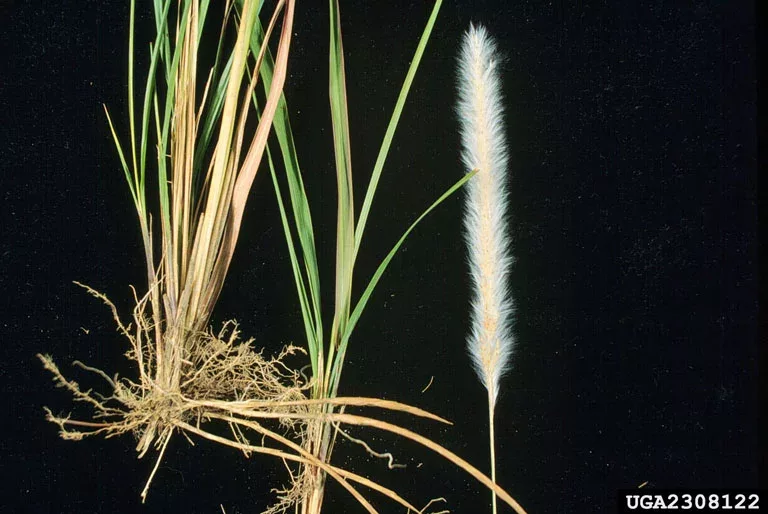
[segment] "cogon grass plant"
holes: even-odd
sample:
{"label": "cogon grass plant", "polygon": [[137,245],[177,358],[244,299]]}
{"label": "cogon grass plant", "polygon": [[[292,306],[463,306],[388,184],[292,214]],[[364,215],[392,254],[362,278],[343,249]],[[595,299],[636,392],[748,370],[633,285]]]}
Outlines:
{"label": "cogon grass plant", "polygon": [[[128,75],[129,144],[125,144],[115,123],[107,116],[138,217],[147,269],[147,293],[136,297],[131,323],[123,323],[114,305],[102,293],[83,287],[110,306],[120,332],[130,341],[128,356],[137,368],[137,378],[128,379],[77,363],[102,377],[112,391],[107,396],[84,390],[64,376],[49,356],[39,356],[58,384],[94,410],[90,421],[47,414],[68,440],[99,434],[109,437],[131,431],[137,436],[139,457],[156,450],[158,457],[141,496],[144,500],[172,435],[179,433],[208,439],[244,452],[273,455],[290,464],[291,482],[268,512],[321,513],[327,476],[335,480],[353,496],[367,512],[378,512],[358,488],[362,485],[393,500],[411,512],[424,512],[433,502],[420,510],[391,489],[330,463],[340,425],[366,426],[398,434],[429,448],[470,473],[518,512],[524,512],[511,496],[463,459],[422,435],[373,417],[347,413],[346,409],[370,407],[399,411],[443,422],[447,421],[420,409],[384,399],[337,396],[345,355],[355,327],[382,275],[404,241],[420,220],[474,175],[470,172],[436,200],[404,233],[378,267],[359,298],[352,298],[352,278],[374,196],[402,110],[442,2],[435,4],[408,71],[381,146],[359,214],[355,215],[344,59],[338,1],[330,0],[329,98],[331,106],[338,192],[334,308],[330,332],[324,328],[314,229],[282,89],[285,80],[295,5],[295,0],[277,0],[269,13],[261,0],[237,0],[227,3],[213,66],[200,76],[205,85],[199,92],[200,42],[210,9],[208,0],[153,0],[157,36],[150,48],[151,60],[141,104],[134,96],[134,30],[136,4],[131,0]],[[289,253],[307,341],[305,350],[290,345],[270,359],[254,349],[251,341],[241,341],[235,323],[226,323],[218,333],[209,328],[211,313],[221,291],[238,238],[246,200],[264,152],[268,162]],[[286,365],[286,356],[306,351],[312,368],[309,377]],[[272,128],[280,147],[283,178],[266,142]],[[152,215],[146,191],[156,187],[158,207]],[[225,436],[211,427],[211,421],[227,423],[232,433]],[[271,56],[269,40],[276,39],[276,56]],[[149,170],[156,172],[156,180],[148,181]],[[260,82],[264,95],[255,92]],[[229,46],[228,30],[235,41]],[[154,153],[155,167],[148,165]],[[248,441],[255,436],[261,444]]]}

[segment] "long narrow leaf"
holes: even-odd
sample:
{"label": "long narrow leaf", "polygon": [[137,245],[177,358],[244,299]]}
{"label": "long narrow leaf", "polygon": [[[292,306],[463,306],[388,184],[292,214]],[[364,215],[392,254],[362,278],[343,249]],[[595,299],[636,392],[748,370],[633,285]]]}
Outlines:
{"label": "long narrow leaf", "polygon": [[165,66],[165,78],[167,82],[171,76],[170,63],[170,43],[169,38],[161,38],[162,33],[167,30],[167,24],[163,22],[163,12],[167,9],[163,6],[171,3],[167,0],[153,0],[153,5],[156,25],[157,37],[157,41],[163,40],[162,49],[162,60]]}
{"label": "long narrow leaf", "polygon": [[335,309],[331,337],[330,352],[336,351],[339,336],[345,331],[351,303],[351,292],[353,269],[354,235],[354,210],[352,173],[344,57],[338,0],[329,0],[330,10],[329,90],[335,151],[338,201],[337,216],[336,266],[335,301]]}
{"label": "long narrow leaf", "polygon": [[104,106],[105,112],[110,129],[121,163],[135,206],[136,204],[137,212],[140,208],[136,190],[128,164],[126,161],[123,150],[116,132],[108,110],[106,106]]}
{"label": "long narrow leaf", "polygon": [[[136,145],[135,117],[134,108],[134,53],[135,19],[135,0],[131,0],[129,14],[129,32],[128,65],[128,109],[131,150],[134,178],[134,183],[139,184],[137,156]],[[143,200],[144,192],[142,189],[139,193],[140,200],[143,211],[144,198]]]}

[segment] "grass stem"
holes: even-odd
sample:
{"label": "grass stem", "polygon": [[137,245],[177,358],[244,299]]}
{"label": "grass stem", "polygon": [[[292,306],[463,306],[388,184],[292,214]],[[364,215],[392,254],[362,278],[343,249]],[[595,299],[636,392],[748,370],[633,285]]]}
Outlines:
{"label": "grass stem", "polygon": [[[491,479],[494,485],[497,485],[496,474],[495,438],[495,422],[494,409],[491,396],[489,395],[488,399],[489,399],[488,409],[489,415],[489,441],[490,449],[491,471]],[[491,490],[492,502],[492,513],[497,514],[497,495],[494,489]]]}

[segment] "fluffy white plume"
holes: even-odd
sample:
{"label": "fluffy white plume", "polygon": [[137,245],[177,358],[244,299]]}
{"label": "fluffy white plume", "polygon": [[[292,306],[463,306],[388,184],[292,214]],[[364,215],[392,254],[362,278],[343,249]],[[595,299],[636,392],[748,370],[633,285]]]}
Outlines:
{"label": "fluffy white plume", "polygon": [[498,69],[499,59],[494,42],[483,26],[471,26],[462,41],[458,64],[459,101],[457,111],[461,127],[462,157],[467,172],[479,171],[468,183],[465,216],[465,236],[468,246],[471,278],[473,283],[472,312],[472,328],[468,343],[469,353],[480,379],[488,390],[491,410],[495,405],[501,377],[508,366],[514,343],[511,329],[513,308],[508,288],[508,275],[511,262],[509,238],[506,231],[507,177],[508,154],[506,146],[500,81]]}

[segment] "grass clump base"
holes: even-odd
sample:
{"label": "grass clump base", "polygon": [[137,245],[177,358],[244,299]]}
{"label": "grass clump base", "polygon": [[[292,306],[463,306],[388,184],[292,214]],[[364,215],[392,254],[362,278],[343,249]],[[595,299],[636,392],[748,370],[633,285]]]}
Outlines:
{"label": "grass clump base", "polygon": [[[370,417],[346,413],[344,409],[371,407],[402,412],[448,424],[446,420],[415,407],[388,400],[360,397],[339,397],[322,400],[307,398],[313,384],[302,373],[285,363],[288,358],[306,353],[303,349],[288,344],[275,357],[268,357],[253,348],[253,339],[242,340],[235,322],[226,322],[220,331],[176,332],[175,346],[184,348],[175,388],[162,387],[156,379],[156,364],[150,344],[156,333],[146,312],[149,295],[136,299],[130,324],[122,321],[114,304],[103,294],[85,285],[79,284],[109,307],[119,331],[131,344],[126,356],[136,368],[138,379],[110,375],[101,370],[76,361],[75,365],[102,378],[110,391],[106,394],[82,389],[76,381],[66,378],[49,355],[37,355],[58,386],[69,391],[77,402],[91,406],[90,419],[79,419],[55,414],[46,406],[47,420],[57,425],[62,439],[77,440],[98,435],[108,438],[131,432],[137,440],[136,450],[141,458],[153,449],[158,454],[141,496],[144,501],[173,434],[182,434],[192,443],[191,436],[201,437],[239,450],[247,456],[257,453],[281,458],[290,474],[289,485],[273,490],[279,498],[264,514],[287,512],[297,506],[302,513],[320,513],[327,475],[337,481],[370,513],[378,512],[354,485],[362,485],[398,503],[410,512],[426,514],[441,498],[435,498],[419,509],[393,491],[365,477],[335,466],[313,454],[313,445],[330,425],[344,436],[340,425],[367,426],[404,436],[432,449],[490,483],[479,471],[430,440],[401,427]],[[362,441],[351,438],[373,455],[391,460],[391,454],[378,454]],[[229,426],[229,435],[223,435],[214,429],[214,421]]]}

